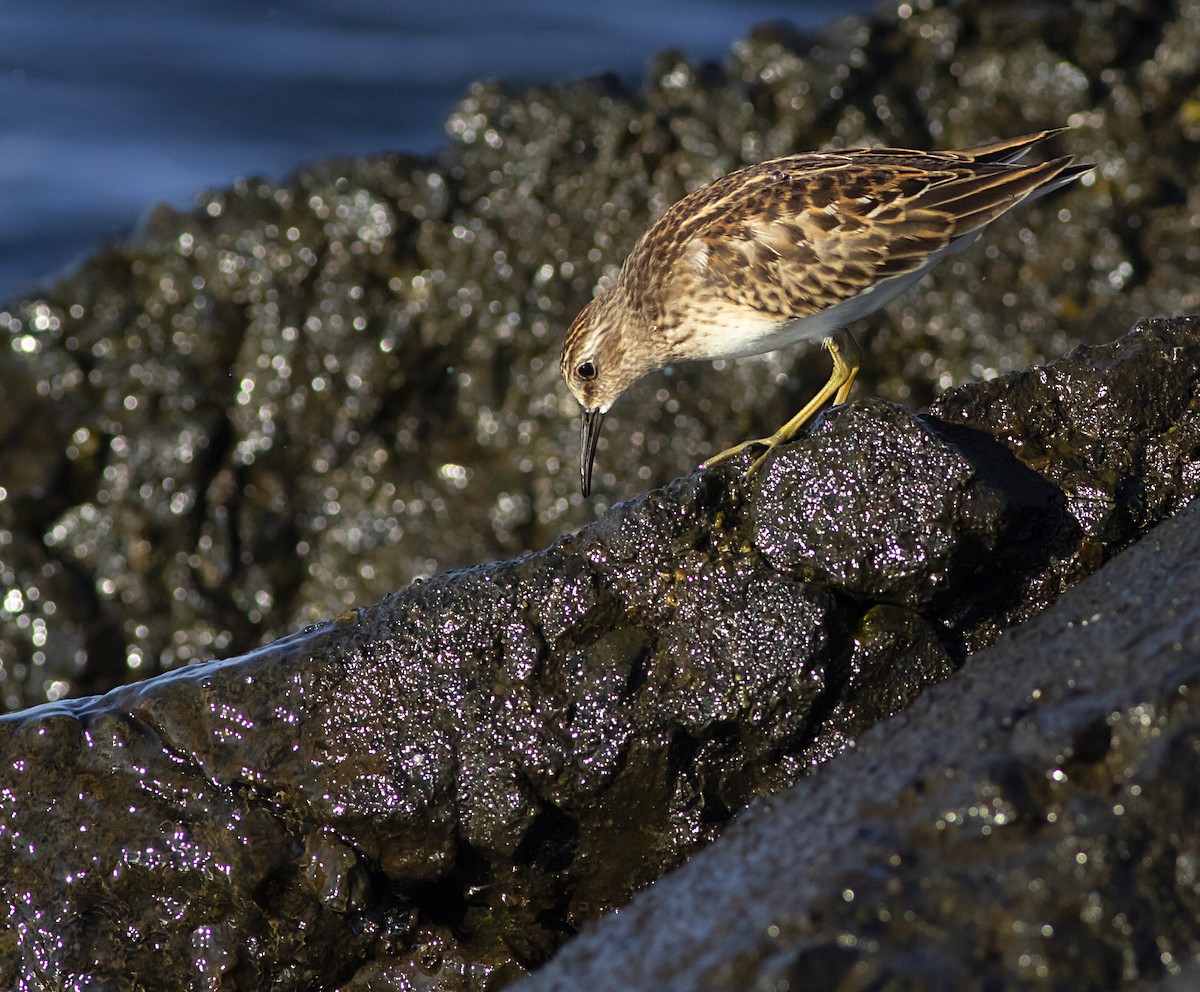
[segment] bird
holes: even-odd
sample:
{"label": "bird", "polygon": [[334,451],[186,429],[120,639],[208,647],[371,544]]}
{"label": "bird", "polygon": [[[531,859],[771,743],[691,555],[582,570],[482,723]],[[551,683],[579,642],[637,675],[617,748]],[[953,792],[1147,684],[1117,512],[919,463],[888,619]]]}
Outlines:
{"label": "bird", "polygon": [[674,362],[734,358],[773,351],[804,341],[822,341],[834,365],[826,385],[773,435],[740,443],[707,460],[701,467],[716,465],[755,445],[767,448],[745,472],[751,477],[778,445],[788,442],[830,401],[845,403],[861,364],[861,352],[845,326],[885,306],[948,255],[973,245],[988,224],[1017,205],[1063,187],[1095,168],[1068,155],[1031,165],[1020,161],[1031,148],[1067,128],[1057,128],[955,151],[859,147],[787,155],[735,170],[681,198],[638,238],[611,285],[599,291],[567,328],[559,364],[568,388],[582,406],[580,480],[583,496],[590,495],[593,465],[603,419],[620,396],[639,379]]}

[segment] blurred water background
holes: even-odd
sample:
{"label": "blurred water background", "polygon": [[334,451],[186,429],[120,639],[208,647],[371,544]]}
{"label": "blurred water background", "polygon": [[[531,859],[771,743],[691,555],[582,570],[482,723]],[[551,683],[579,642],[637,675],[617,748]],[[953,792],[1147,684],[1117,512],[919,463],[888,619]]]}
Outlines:
{"label": "blurred water background", "polygon": [[872,0],[602,0],[581,5],[542,0],[455,0],[441,3],[377,0],[296,0],[284,5],[214,0],[105,0],[0,0],[0,303],[36,288],[107,241],[127,235],[158,202],[185,208],[199,189],[224,186],[247,174],[279,179],[303,164],[331,157],[387,151],[432,152],[444,142],[442,123],[473,79],[492,78],[531,85],[611,72],[635,86],[649,57],[667,47],[679,48],[694,61],[719,61],[754,24],[782,20],[807,31],[874,6]]}

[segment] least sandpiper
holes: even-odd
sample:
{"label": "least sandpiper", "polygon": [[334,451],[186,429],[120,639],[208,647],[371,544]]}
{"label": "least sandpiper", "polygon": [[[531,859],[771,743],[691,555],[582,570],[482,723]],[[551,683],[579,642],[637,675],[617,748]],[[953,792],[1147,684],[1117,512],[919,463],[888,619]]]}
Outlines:
{"label": "least sandpiper", "polygon": [[843,326],[884,306],[948,254],[968,248],[989,223],[1018,204],[1062,187],[1094,167],[1068,156],[1033,165],[1017,164],[1029,149],[1061,128],[959,151],[940,152],[862,148],[791,155],[737,170],[679,200],[638,239],[613,285],[597,294],[570,325],[559,362],[569,388],[584,408],[581,436],[581,487],[587,496],[602,419],[619,396],[642,376],[678,361],[738,357],[771,351],[801,341],[822,339],[835,365],[829,381],[799,413],[768,438],[746,441],[707,460],[706,466],[720,462],[755,444],[767,447],[746,474],[756,471],[773,448],[791,439],[829,400],[844,403],[860,365],[860,351]]}

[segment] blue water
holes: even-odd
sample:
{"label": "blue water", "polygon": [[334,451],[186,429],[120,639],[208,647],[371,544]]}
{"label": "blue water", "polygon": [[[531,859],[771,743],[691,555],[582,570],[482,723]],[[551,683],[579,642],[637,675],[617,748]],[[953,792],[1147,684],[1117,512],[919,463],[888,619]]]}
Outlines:
{"label": "blue water", "polygon": [[612,71],[636,84],[650,55],[675,46],[696,60],[721,60],[753,24],[782,19],[807,30],[875,6],[873,0],[599,0],[582,4],[550,0],[427,2],[372,0],[304,0],[260,5],[239,0],[0,0],[0,303],[45,282],[106,241],[128,234],[143,214],[160,201],[186,208],[200,189],[225,186],[242,175],[282,178],[301,165],[328,157],[394,150],[428,153],[444,142],[441,125],[472,79],[495,77],[519,83],[555,82]]}

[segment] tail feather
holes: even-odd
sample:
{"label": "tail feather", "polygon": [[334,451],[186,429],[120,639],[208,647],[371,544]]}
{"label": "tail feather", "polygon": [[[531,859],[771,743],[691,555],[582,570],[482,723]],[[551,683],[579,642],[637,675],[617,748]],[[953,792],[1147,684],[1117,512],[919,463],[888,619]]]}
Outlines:
{"label": "tail feather", "polygon": [[1033,147],[1050,137],[1071,130],[1067,127],[1059,127],[993,143],[986,144],[963,150],[959,154],[978,163],[991,163],[1010,164],[1019,160]]}
{"label": "tail feather", "polygon": [[1021,202],[1038,198],[1064,186],[1093,168],[1090,164],[1076,165],[1073,157],[1068,156],[1030,167],[993,173],[989,171],[935,187],[920,198],[921,206],[947,212],[954,217],[955,238],[961,237],[981,228]]}

